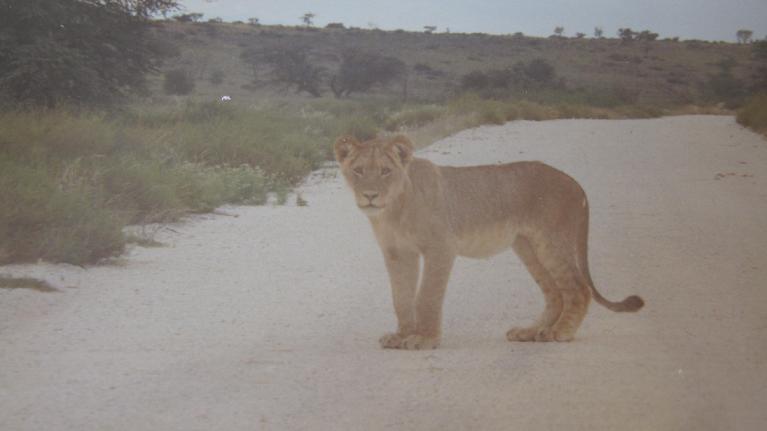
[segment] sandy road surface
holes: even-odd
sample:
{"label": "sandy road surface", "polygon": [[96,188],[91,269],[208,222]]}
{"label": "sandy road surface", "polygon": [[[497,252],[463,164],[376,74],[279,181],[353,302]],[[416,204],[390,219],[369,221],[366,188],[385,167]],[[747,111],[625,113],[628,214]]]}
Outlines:
{"label": "sandy road surface", "polygon": [[394,326],[386,272],[369,227],[332,169],[316,175],[302,191],[310,206],[229,208],[240,217],[203,216],[158,234],[169,247],[132,250],[121,265],[86,269],[45,265],[2,267],[0,273],[44,277],[62,289],[57,293],[0,289],[0,430],[508,430],[567,429],[580,430],[758,430],[767,421],[767,141],[722,117],[678,117],[653,120],[518,122],[462,132],[419,153],[439,163],[460,165],[536,158],[561,168],[579,180],[589,195],[592,211],[590,260],[597,287],[612,300],[640,293],[648,306],[635,315],[614,314],[595,304],[573,343],[508,343],[503,336],[508,327],[534,319],[543,305],[539,290],[511,251],[486,261],[458,260],[446,299],[443,347],[432,352],[381,351],[376,338]]}

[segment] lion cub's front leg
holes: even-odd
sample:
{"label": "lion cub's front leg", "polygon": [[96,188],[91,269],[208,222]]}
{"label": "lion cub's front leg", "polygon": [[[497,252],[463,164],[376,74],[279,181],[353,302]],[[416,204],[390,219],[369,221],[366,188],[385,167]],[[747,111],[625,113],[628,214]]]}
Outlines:
{"label": "lion cub's front leg", "polygon": [[416,325],[414,303],[419,274],[419,254],[415,251],[405,249],[382,246],[387,270],[389,274],[394,307],[398,322],[398,328],[396,332],[383,335],[379,340],[382,348],[404,348],[403,343],[407,338],[415,333]]}
{"label": "lion cub's front leg", "polygon": [[[382,342],[386,341],[388,345],[383,346],[411,350],[435,349],[440,345],[441,331],[442,309],[445,292],[452,267],[455,259],[455,255],[442,249],[424,253],[424,273],[420,288],[415,299],[415,329],[413,333],[403,338],[399,333],[396,337],[383,337]],[[395,292],[395,305],[397,296]],[[417,280],[416,276],[415,278],[409,281]],[[413,309],[411,305],[410,313]],[[411,313],[407,316],[412,317]]]}

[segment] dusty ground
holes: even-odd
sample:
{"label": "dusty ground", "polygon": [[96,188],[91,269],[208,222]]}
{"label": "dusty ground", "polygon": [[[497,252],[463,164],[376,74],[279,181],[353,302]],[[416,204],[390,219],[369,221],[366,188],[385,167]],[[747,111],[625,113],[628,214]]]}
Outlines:
{"label": "dusty ground", "polygon": [[381,351],[376,338],[394,325],[386,273],[369,227],[332,169],[316,175],[302,191],[310,206],[228,208],[239,217],[204,216],[157,234],[167,248],[135,248],[119,265],[85,269],[45,265],[2,267],[0,273],[43,277],[61,289],[58,293],[0,289],[0,430],[367,430],[390,429],[464,430],[556,429],[593,430],[758,430],[767,422],[767,262],[767,142],[724,117],[679,117],[654,120],[521,122],[466,131],[422,151],[420,155],[445,164],[469,164],[526,159],[543,160],[572,174],[587,189],[592,207],[591,268],[598,288],[612,300],[639,293],[648,302],[645,309],[634,315],[614,314],[594,304],[575,342],[562,344],[508,343],[503,336],[508,327],[531,320],[543,306],[540,292],[512,252],[486,261],[459,260],[447,294],[443,347],[433,352]]}

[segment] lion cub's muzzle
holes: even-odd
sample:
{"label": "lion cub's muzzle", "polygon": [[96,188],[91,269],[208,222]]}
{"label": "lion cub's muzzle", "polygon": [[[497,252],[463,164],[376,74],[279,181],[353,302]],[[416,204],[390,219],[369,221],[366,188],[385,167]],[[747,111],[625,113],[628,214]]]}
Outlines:
{"label": "lion cub's muzzle", "polygon": [[364,213],[369,216],[375,215],[382,211],[385,206],[380,196],[380,193],[373,191],[367,191],[357,194],[357,204],[360,209]]}

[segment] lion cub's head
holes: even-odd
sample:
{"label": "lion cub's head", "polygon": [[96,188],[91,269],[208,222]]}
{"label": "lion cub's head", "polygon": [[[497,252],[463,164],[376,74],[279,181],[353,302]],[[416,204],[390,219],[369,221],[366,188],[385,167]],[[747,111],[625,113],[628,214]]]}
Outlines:
{"label": "lion cub's head", "polygon": [[398,196],[403,192],[407,179],[407,166],[412,159],[413,147],[410,141],[402,136],[385,139],[375,139],[361,143],[353,137],[345,136],[338,139],[335,144],[335,155],[343,174],[354,193],[357,205],[365,214],[372,217],[379,214]]}

